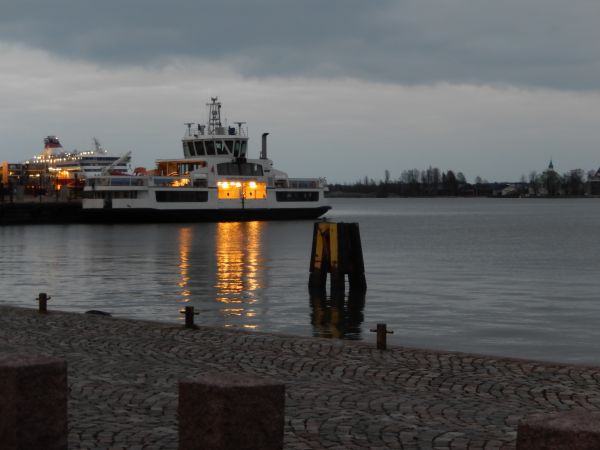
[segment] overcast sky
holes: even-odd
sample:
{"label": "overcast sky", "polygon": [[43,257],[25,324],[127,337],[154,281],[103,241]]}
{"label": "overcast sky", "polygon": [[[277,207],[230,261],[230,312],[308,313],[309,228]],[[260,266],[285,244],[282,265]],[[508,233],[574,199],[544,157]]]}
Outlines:
{"label": "overcast sky", "polygon": [[600,162],[600,5],[597,0],[413,0],[327,0],[245,0],[209,2],[194,0],[52,0],[0,0],[0,160],[21,161],[41,151],[45,135],[56,134],[66,149],[89,149],[93,135],[115,154],[132,150],[134,165],[151,166],[155,158],[180,157],[184,122],[205,121],[208,97],[219,96],[228,121],[248,121],[252,156],[258,156],[262,131],[270,131],[269,152],[276,166],[294,176],[326,176],[330,182],[353,181],[363,177],[383,178],[386,168],[394,179],[404,170],[431,166],[463,172],[471,182],[477,175],[490,180],[516,180],[533,170],[542,171],[552,158],[557,171],[598,169]]}

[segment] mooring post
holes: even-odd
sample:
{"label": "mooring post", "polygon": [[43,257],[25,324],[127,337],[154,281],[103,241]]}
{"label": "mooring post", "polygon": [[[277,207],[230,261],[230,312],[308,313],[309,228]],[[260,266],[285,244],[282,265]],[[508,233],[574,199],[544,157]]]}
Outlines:
{"label": "mooring post", "polygon": [[366,293],[367,287],[365,274],[364,261],[360,233],[358,223],[352,223],[348,224],[347,235],[347,239],[349,242],[351,258],[351,268],[348,272],[350,289],[356,292]]}
{"label": "mooring post", "polygon": [[38,299],[39,305],[39,313],[47,313],[47,301],[51,299],[46,293],[39,293]]}
{"label": "mooring post", "polygon": [[194,312],[194,307],[192,306],[187,306],[182,310],[181,309],[180,313],[185,314],[185,328],[195,328],[194,321],[194,316],[200,314],[196,312]]}
{"label": "mooring post", "polygon": [[330,276],[331,295],[339,297],[345,295],[345,280],[347,274],[351,291],[366,293],[366,282],[364,270],[364,264],[358,223],[339,223],[319,222],[314,224],[310,267],[309,290],[312,293],[324,292],[328,272]]}
{"label": "mooring post", "polygon": [[369,331],[377,333],[377,349],[383,350],[387,350],[387,334],[393,334],[393,331],[388,331],[386,323],[378,323],[376,329],[372,329]]}
{"label": "mooring post", "polygon": [[330,224],[325,222],[314,223],[310,265],[309,286],[309,290],[314,293],[325,291],[327,275],[330,269]]}

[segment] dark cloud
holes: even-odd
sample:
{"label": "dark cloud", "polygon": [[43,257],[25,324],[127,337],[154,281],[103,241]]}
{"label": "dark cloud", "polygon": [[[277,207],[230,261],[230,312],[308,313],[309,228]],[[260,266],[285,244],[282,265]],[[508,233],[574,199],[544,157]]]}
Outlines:
{"label": "dark cloud", "polygon": [[372,2],[361,0],[246,0],[207,2],[192,0],[94,0],[15,1],[0,0],[0,40],[28,45],[71,58],[90,60],[103,64],[151,64],[175,57],[188,57],[233,64],[242,74],[250,76],[347,76],[392,83],[493,83],[571,89],[600,89],[600,26],[600,3],[594,0],[506,0],[493,2],[485,0],[377,0]]}

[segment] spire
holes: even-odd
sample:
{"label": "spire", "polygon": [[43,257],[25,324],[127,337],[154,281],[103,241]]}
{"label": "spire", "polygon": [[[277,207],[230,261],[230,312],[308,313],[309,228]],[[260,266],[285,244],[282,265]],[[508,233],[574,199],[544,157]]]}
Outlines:
{"label": "spire", "polygon": [[550,164],[549,162],[548,170],[554,170],[553,162],[551,158],[550,160]]}

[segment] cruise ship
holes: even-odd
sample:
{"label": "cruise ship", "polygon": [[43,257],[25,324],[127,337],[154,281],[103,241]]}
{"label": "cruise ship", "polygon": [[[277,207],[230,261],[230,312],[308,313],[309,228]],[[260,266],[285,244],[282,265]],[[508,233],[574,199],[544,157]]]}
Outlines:
{"label": "cruise ship", "polygon": [[187,123],[185,134],[182,140],[183,158],[157,160],[155,169],[149,171],[138,169],[132,174],[119,174],[113,172],[114,167],[105,167],[100,174],[87,177],[85,185],[82,205],[84,216],[90,221],[113,222],[210,221],[314,219],[322,216],[331,208],[324,196],[327,189],[326,180],[322,178],[291,178],[284,172],[274,167],[273,162],[267,155],[267,133],[263,133],[261,151],[258,158],[250,158],[248,151],[248,132],[244,122],[234,122],[234,126],[224,125],[221,119],[221,104],[215,96],[208,105],[208,120],[205,124]]}
{"label": "cruise ship", "polygon": [[[87,178],[101,174],[104,169],[109,167],[116,173],[126,173],[129,169],[129,158],[121,160],[119,156],[111,155],[101,145],[97,138],[93,138],[93,149],[85,151],[65,151],[57,136],[47,136],[44,140],[44,149],[42,153],[25,162],[31,167],[43,167],[54,180],[57,187],[65,185],[76,185],[84,182]],[[119,160],[119,164],[114,163]]]}

